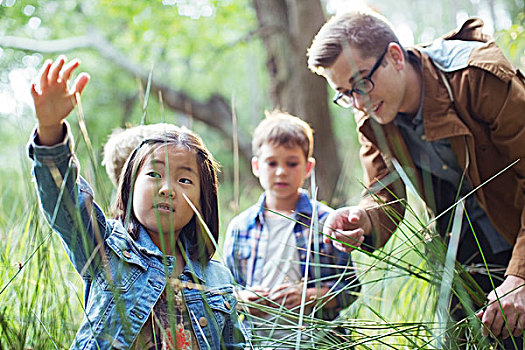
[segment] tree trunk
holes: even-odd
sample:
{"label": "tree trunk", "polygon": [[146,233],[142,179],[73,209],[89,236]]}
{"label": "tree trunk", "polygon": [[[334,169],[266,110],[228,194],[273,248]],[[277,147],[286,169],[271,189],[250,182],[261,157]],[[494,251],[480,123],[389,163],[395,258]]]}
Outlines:
{"label": "tree trunk", "polygon": [[338,160],[336,145],[327,103],[327,92],[325,80],[309,71],[307,67],[306,51],[315,35],[325,20],[322,6],[319,0],[253,0],[260,26],[259,31],[267,50],[267,66],[270,77],[270,96],[274,106],[299,117],[307,121],[315,131],[314,154],[317,163],[316,168],[316,178],[319,189],[318,195],[320,199],[330,201],[341,170],[341,165]]}

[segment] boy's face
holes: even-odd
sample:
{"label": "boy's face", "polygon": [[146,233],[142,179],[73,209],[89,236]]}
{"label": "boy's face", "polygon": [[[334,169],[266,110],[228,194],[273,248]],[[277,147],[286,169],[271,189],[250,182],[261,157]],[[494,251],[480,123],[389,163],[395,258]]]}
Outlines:
{"label": "boy's face", "polygon": [[294,146],[290,148],[280,145],[274,145],[265,143],[260,147],[258,156],[252,158],[252,170],[255,176],[258,177],[261,185],[266,192],[268,197],[274,200],[295,200],[304,181],[310,174],[314,163],[313,159],[307,160],[302,150],[299,146]]}

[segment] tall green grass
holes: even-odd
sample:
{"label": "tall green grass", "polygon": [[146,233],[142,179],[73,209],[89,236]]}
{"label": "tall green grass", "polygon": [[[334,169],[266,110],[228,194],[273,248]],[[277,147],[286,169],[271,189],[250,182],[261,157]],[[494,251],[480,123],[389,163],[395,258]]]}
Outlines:
{"label": "tall green grass", "polygon": [[[470,308],[472,298],[482,302],[485,297],[462,267],[447,258],[447,245],[433,229],[424,204],[413,192],[409,195],[406,205],[406,215],[401,225],[385,247],[372,253],[357,250],[352,254],[361,288],[356,301],[331,322],[316,317],[314,313],[303,313],[305,301],[296,310],[290,311],[276,305],[272,307],[253,305],[273,316],[273,320],[264,320],[266,329],[285,329],[290,336],[280,340],[254,335],[249,346],[256,349],[261,342],[274,342],[269,348],[310,349],[452,349],[462,345],[470,349],[489,349],[494,348],[480,334],[480,323]],[[70,346],[84,313],[82,284],[64,252],[60,240],[43,220],[36,198],[28,161],[22,160],[17,171],[2,174],[2,178],[13,178],[11,183],[2,182],[0,191],[0,349],[65,349]],[[90,143],[80,115],[81,132],[75,132],[80,151],[86,153],[82,173],[97,190],[97,199],[107,210],[111,195],[95,153]],[[447,316],[448,308],[438,304],[439,295],[455,295],[464,301],[467,315],[466,319],[454,321]],[[322,308],[326,300],[316,300],[314,309]],[[464,287],[467,282],[474,287],[468,294]],[[313,219],[312,230],[322,230]],[[312,179],[312,192],[315,193],[315,179]],[[334,297],[336,292],[331,291],[326,298]],[[440,308],[446,313],[438,317]],[[227,217],[232,215],[228,212],[220,214]],[[224,212],[228,205],[220,205]],[[347,275],[338,275],[342,280]],[[285,318],[286,322],[275,321]],[[315,259],[308,264],[316,264]]]}
{"label": "tall green grass", "polygon": [[[415,196],[408,199],[406,219],[385,247],[373,253],[354,252],[353,257],[362,287],[356,302],[342,312],[339,318],[329,322],[305,313],[299,325],[299,314],[279,307],[260,307],[277,318],[288,317],[288,325],[267,320],[265,327],[272,329],[286,329],[290,336],[272,345],[292,349],[440,349],[455,348],[455,334],[467,335],[470,349],[488,349],[492,347],[479,335],[480,323],[472,316],[458,322],[447,319],[445,323],[436,318],[438,295],[442,285],[447,245],[432,231],[422,201]],[[81,281],[69,262],[59,239],[44,221],[40,212],[27,162],[22,162],[15,183],[3,184],[1,188],[0,225],[0,349],[64,349],[69,347],[83,315],[82,303],[83,294]],[[464,274],[456,264],[451,292],[466,297],[461,287]],[[92,153],[91,162],[84,169],[91,181],[97,183],[102,175],[96,165],[96,157]],[[272,340],[254,335],[251,346],[256,347],[259,342]],[[102,193],[102,198],[104,203],[109,203],[108,193]],[[322,307],[323,301],[319,300],[316,307]]]}
{"label": "tall green grass", "polygon": [[0,195],[0,317],[0,349],[63,349],[69,347],[83,315],[81,303],[83,291],[80,279],[67,258],[58,237],[53,233],[42,217],[31,180],[29,170],[26,166],[19,172],[17,180],[2,185]]}
{"label": "tall green grass", "polygon": [[[466,319],[453,321],[448,315],[448,303],[445,309],[445,316],[442,320],[438,316],[438,300],[444,284],[444,268],[446,261],[447,246],[438,234],[433,232],[422,201],[416,196],[409,196],[405,219],[394,235],[383,248],[373,253],[354,251],[352,255],[361,286],[357,300],[340,314],[338,318],[329,322],[316,318],[313,314],[305,315],[302,327],[298,327],[299,321],[298,309],[291,312],[277,305],[270,307],[250,303],[245,306],[257,307],[270,315],[269,320],[255,317],[251,318],[263,323],[262,330],[288,330],[291,336],[278,340],[254,334],[253,341],[256,348],[258,344],[266,344],[268,348],[313,349],[454,349],[463,346],[469,349],[494,349],[493,345],[489,344],[480,334],[481,324],[474,314],[474,310],[467,311]],[[453,284],[450,280],[449,293],[459,295],[467,306],[471,301],[463,287],[465,282],[475,284],[462,267],[452,260],[453,272]],[[472,292],[478,300],[485,300],[481,289],[474,287]],[[300,344],[296,344],[295,339],[299,331],[303,337]],[[275,321],[286,316],[289,324]],[[322,301],[318,301],[317,306],[322,305]],[[333,297],[333,294],[328,294],[327,298]]]}

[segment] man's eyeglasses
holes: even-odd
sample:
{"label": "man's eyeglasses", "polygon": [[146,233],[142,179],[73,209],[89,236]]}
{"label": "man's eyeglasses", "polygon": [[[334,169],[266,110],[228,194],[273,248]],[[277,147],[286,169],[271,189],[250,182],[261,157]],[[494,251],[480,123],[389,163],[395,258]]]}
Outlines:
{"label": "man's eyeglasses", "polygon": [[389,45],[387,45],[383,52],[373,66],[369,73],[364,77],[356,82],[351,90],[339,91],[334,95],[333,102],[339,106],[345,108],[349,108],[354,106],[355,101],[354,97],[354,93],[361,95],[369,94],[374,88],[374,83],[372,80],[372,76],[377,69],[380,65],[384,57],[388,50]]}

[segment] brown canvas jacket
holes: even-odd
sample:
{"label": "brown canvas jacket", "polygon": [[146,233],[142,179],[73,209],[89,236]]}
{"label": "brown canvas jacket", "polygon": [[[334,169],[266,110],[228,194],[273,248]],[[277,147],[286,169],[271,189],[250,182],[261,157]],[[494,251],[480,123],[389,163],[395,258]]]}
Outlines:
{"label": "brown canvas jacket", "polygon": [[[441,72],[427,55],[416,48],[410,49],[421,61],[426,99],[423,103],[423,119],[426,140],[431,141],[448,138],[460,165],[470,180],[474,188],[479,186],[515,161],[520,160],[509,169],[482,186],[476,193],[477,199],[495,227],[514,248],[512,258],[505,273],[525,277],[525,80],[521,72],[513,67],[493,41],[480,32],[484,23],[478,19],[470,19],[460,29],[445,36],[445,40],[470,40],[486,42],[483,46],[472,50],[466,68],[448,73]],[[405,213],[402,203],[398,202],[388,207],[388,211],[377,205],[394,201],[398,198],[405,198],[405,186],[392,169],[392,158],[396,159],[403,167],[422,198],[428,198],[432,189],[425,189],[420,176],[413,164],[405,144],[394,124],[381,125],[366,115],[356,113],[357,129],[361,146],[360,155],[365,173],[365,182],[369,188],[359,204],[367,210],[373,226],[373,240],[376,247],[384,245]]]}

